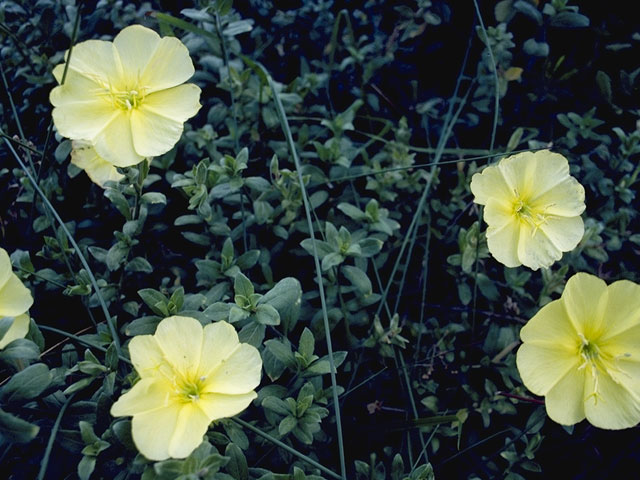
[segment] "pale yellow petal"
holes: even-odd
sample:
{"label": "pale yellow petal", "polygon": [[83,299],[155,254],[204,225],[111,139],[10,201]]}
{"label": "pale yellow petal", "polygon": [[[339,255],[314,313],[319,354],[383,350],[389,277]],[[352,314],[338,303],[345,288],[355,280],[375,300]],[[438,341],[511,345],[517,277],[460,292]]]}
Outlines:
{"label": "pale yellow petal", "polygon": [[525,343],[518,350],[516,357],[516,364],[524,384],[529,390],[538,395],[547,395],[571,370],[577,370],[579,363],[579,356],[575,349],[570,349],[563,345],[541,345]]}
{"label": "pale yellow petal", "polygon": [[570,217],[565,217],[549,216],[544,223],[539,226],[539,231],[545,235],[558,250],[565,252],[573,250],[581,240],[584,234],[584,224],[582,218],[578,216]]}
{"label": "pale yellow petal", "polygon": [[33,303],[33,299],[30,290],[26,288],[15,274],[11,273],[8,279],[0,289],[0,317],[15,317],[24,313],[30,308]]}
{"label": "pale yellow petal", "polygon": [[577,273],[568,280],[562,295],[561,299],[564,304],[568,314],[577,332],[583,335],[588,339],[595,340],[601,335],[605,326],[604,312],[607,305],[608,297],[607,286],[605,282],[596,276],[585,273]]}
{"label": "pale yellow petal", "polygon": [[640,381],[640,350],[640,324],[637,324],[633,327],[627,328],[613,336],[609,336],[609,330],[608,325],[603,335],[598,341],[598,347],[605,358],[613,359],[613,366],[612,371],[623,367],[636,373],[629,375],[629,380]]}
{"label": "pale yellow petal", "polygon": [[489,198],[484,209],[483,217],[486,223],[490,226],[498,228],[508,223],[514,222],[516,218],[514,214],[512,203],[505,201],[501,198],[497,197]]}
{"label": "pale yellow petal", "polygon": [[[531,195],[530,200],[532,202],[541,195],[552,190],[568,179],[570,174],[568,160],[560,154],[546,150],[542,150],[531,153],[531,157],[527,160],[529,166],[533,167],[531,171],[531,179],[533,187],[533,195]],[[584,199],[584,190],[582,190],[583,195],[581,199]]]}
{"label": "pale yellow petal", "polygon": [[582,421],[585,417],[584,393],[585,391],[585,369],[571,368],[554,386],[547,394],[545,398],[545,405],[548,416],[554,421],[562,425],[572,425]]}
{"label": "pale yellow petal", "polygon": [[69,65],[69,69],[97,82],[104,85],[105,87],[109,86],[120,90],[126,87],[123,80],[123,68],[117,51],[112,42],[97,40],[89,40],[75,45],[72,51]]}
{"label": "pale yellow petal", "polygon": [[563,303],[558,299],[547,304],[538,311],[520,330],[520,337],[522,341],[531,344],[562,348],[568,351],[573,351],[577,352],[580,342],[579,337],[567,314]]}
{"label": "pale yellow petal", "polygon": [[177,316],[174,316],[163,319],[158,326],[154,336],[158,344],[164,353],[166,361],[174,367],[178,372],[188,372],[192,374],[196,372],[198,368],[201,354],[203,339],[203,327],[196,319],[189,317]]}
{"label": "pale yellow petal", "polygon": [[[587,420],[596,427],[604,429],[621,429],[633,427],[640,422],[640,400],[629,391],[625,383],[618,383],[606,373],[599,372],[595,376],[587,374],[585,392],[585,411]],[[592,395],[594,391],[598,391],[596,395]]]}
{"label": "pale yellow petal", "polygon": [[121,30],[114,39],[113,43],[117,50],[129,85],[137,85],[140,78],[145,67],[152,57],[160,42],[160,37],[155,31],[140,25],[133,25]]}
{"label": "pale yellow petal", "polygon": [[211,421],[209,417],[194,403],[185,403],[181,408],[175,430],[171,438],[169,449],[169,455],[173,458],[185,458],[200,445]]}
{"label": "pale yellow petal", "polygon": [[133,137],[133,143],[138,154],[147,157],[162,155],[172,149],[180,138],[183,131],[183,122],[174,120],[155,113],[141,105],[141,108],[131,111],[131,125]]}
{"label": "pale yellow petal", "polygon": [[131,339],[128,345],[130,356],[132,363],[139,375],[143,378],[147,376],[155,374],[159,367],[165,364],[164,353],[153,335],[138,335]]}
{"label": "pale yellow petal", "polygon": [[525,198],[529,198],[535,186],[537,186],[537,168],[538,162],[534,152],[522,152],[499,161],[498,167],[507,184],[514,195]]}
{"label": "pale yellow petal", "polygon": [[195,70],[187,48],[181,41],[173,37],[163,37],[158,44],[153,54],[145,66],[141,73],[140,84],[146,87],[146,92],[151,93],[177,86],[183,83],[187,80],[194,74]]}
{"label": "pale yellow petal", "polygon": [[225,360],[238,348],[239,344],[238,336],[234,327],[227,322],[222,321],[210,324],[204,326],[202,353],[200,361],[199,372],[200,375],[207,377]]}
{"label": "pale yellow petal", "polygon": [[[640,355],[638,355],[639,345],[636,343],[631,345],[629,350],[634,350],[628,357],[623,354],[608,363],[607,371],[611,376],[614,381],[621,385],[624,385],[631,395],[640,403]],[[637,333],[634,334],[636,342],[638,338]]]}
{"label": "pale yellow petal", "polygon": [[255,388],[260,382],[262,365],[260,354],[256,348],[248,344],[240,344],[240,346],[207,377],[206,384],[203,391],[208,393],[240,394],[249,392]]}
{"label": "pale yellow petal", "polygon": [[132,436],[135,444],[140,453],[149,459],[157,461],[164,460],[170,457],[169,451],[169,447],[175,431],[181,409],[180,404],[171,404],[166,407],[138,414],[133,417],[132,424]]}
{"label": "pale yellow petal", "polygon": [[145,159],[145,156],[139,155],[135,150],[132,136],[130,116],[130,111],[116,110],[116,115],[112,118],[110,122],[94,139],[94,145],[97,152],[103,159],[117,167],[123,167],[136,165]]}
{"label": "pale yellow petal", "polygon": [[120,396],[118,400],[112,405],[110,412],[112,416],[116,417],[134,415],[166,407],[168,405],[170,394],[169,385],[161,379],[153,378],[142,378],[128,391]]}
{"label": "pale yellow petal", "polygon": [[[620,335],[633,328],[635,332],[640,325],[640,285],[627,280],[622,280],[613,283],[608,286],[608,300],[604,316],[606,319],[606,329],[602,337],[601,341],[606,342],[610,339],[615,342],[614,337],[621,336],[620,341],[630,337],[626,335]],[[637,347],[640,348],[640,342]]]}
{"label": "pale yellow petal", "polygon": [[513,188],[507,182],[497,165],[487,166],[481,173],[474,174],[471,181],[470,188],[475,197],[473,202],[484,205],[487,204],[488,200],[495,197],[505,200],[510,199],[515,199]]}
{"label": "pale yellow petal", "polygon": [[583,186],[573,177],[568,176],[547,191],[543,191],[544,186],[540,185],[540,190],[530,202],[532,208],[544,210],[547,214],[568,217],[577,216],[584,212],[585,208],[585,191]]}
{"label": "pale yellow petal", "polygon": [[[60,85],[52,89],[49,96],[50,101],[55,108],[69,104],[93,102],[100,100],[109,105],[114,106],[110,92],[107,86],[92,79],[84,76],[72,70],[68,70],[64,85]],[[64,65],[59,65],[54,69],[54,73],[62,79],[62,74],[64,70]]]}
{"label": "pale yellow petal", "polygon": [[113,181],[117,182],[124,178],[124,175],[120,174],[114,166],[98,155],[94,147],[90,145],[77,145],[75,141],[71,155],[71,162],[79,168],[85,171],[93,182],[104,188],[107,181]]}
{"label": "pale yellow petal", "polygon": [[496,260],[508,267],[516,267],[522,264],[519,258],[517,249],[520,241],[520,222],[513,220],[511,222],[499,228],[489,226],[486,233],[487,241],[489,250]]}
{"label": "pale yellow petal", "polygon": [[140,109],[145,112],[149,111],[157,115],[162,116],[175,121],[183,122],[192,117],[198,112],[201,107],[199,100],[201,92],[200,88],[194,84],[185,84],[150,94],[145,97]]}
{"label": "pale yellow petal", "polygon": [[28,314],[22,314],[14,318],[11,325],[4,335],[0,340],[0,349],[5,348],[8,344],[17,339],[24,338],[27,334],[29,330],[30,318]]}
{"label": "pale yellow petal", "polygon": [[9,254],[4,249],[0,248],[0,288],[2,288],[12,274],[12,266]]}
{"label": "pale yellow petal", "polygon": [[201,396],[198,405],[205,413],[209,419],[214,420],[222,418],[226,418],[234,416],[246,409],[253,400],[257,397],[257,393],[253,392],[235,395],[229,395],[214,393],[207,393]]}
{"label": "pale yellow petal", "polygon": [[527,223],[521,222],[520,234],[517,253],[518,257],[522,264],[534,270],[541,268],[547,268],[562,257],[562,253],[540,229],[535,229]]}

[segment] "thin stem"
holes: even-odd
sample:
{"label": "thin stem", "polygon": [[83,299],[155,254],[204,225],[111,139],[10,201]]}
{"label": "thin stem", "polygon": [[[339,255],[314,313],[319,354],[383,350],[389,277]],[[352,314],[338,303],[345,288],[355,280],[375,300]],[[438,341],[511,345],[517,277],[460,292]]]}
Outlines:
{"label": "thin stem", "polygon": [[40,480],[44,480],[50,457],[51,453],[60,425],[63,416],[67,408],[70,404],[72,400],[76,393],[72,393],[61,407],[51,431],[44,455],[40,465],[39,473],[37,479]]}
{"label": "thin stem", "polygon": [[235,96],[233,92],[233,85],[231,75],[231,70],[228,53],[225,40],[220,21],[219,15],[216,12],[215,17],[215,22],[216,30],[220,39],[225,65],[227,69],[230,96],[233,120],[234,122],[234,133],[235,153],[239,153],[238,122],[235,104]]}

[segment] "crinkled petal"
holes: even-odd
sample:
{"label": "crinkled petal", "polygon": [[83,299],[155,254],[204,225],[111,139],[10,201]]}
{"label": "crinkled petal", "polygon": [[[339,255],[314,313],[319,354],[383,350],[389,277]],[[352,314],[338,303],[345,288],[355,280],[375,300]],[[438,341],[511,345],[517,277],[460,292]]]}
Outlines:
{"label": "crinkled petal", "polygon": [[24,313],[30,308],[33,303],[33,299],[30,290],[26,288],[15,274],[11,273],[8,279],[0,289],[0,317],[15,317]]}
{"label": "crinkled petal", "polygon": [[72,51],[68,70],[76,72],[89,79],[106,87],[110,86],[119,90],[126,88],[123,76],[123,70],[119,55],[113,43],[111,42],[99,40],[88,40],[75,45]]}
{"label": "crinkled petal", "polygon": [[151,378],[142,378],[128,391],[120,396],[118,400],[112,405],[110,412],[113,417],[135,415],[168,406],[170,393],[169,385],[161,379]]}
{"label": "crinkled petal", "polygon": [[145,156],[138,154],[134,147],[130,117],[131,111],[117,110],[115,115],[108,124],[94,139],[94,145],[97,153],[106,161],[116,166],[121,167],[136,165],[145,159]]}
{"label": "crinkled petal", "polygon": [[187,48],[181,41],[173,37],[163,37],[158,44],[153,54],[145,66],[141,73],[140,84],[146,88],[146,93],[151,93],[177,86],[183,83],[187,80],[194,74],[195,70]]}
{"label": "crinkled petal", "polygon": [[[510,189],[512,198],[519,197],[529,198],[534,187],[537,186],[537,168],[538,160],[536,156],[533,152],[524,152],[505,158],[499,162],[498,167],[501,173]],[[492,195],[497,197],[497,192]]]}
{"label": "crinkled petal", "polygon": [[474,174],[471,181],[470,188],[475,197],[474,202],[479,204],[486,205],[490,198],[515,199],[513,188],[507,182],[500,169],[495,165],[486,167],[481,173]]}
{"label": "crinkled petal", "polygon": [[563,252],[567,252],[573,250],[581,240],[584,234],[584,224],[582,218],[578,216],[572,217],[565,217],[549,216],[544,223],[539,226],[539,232],[543,233],[557,249]]}
{"label": "crinkled petal", "polygon": [[174,432],[169,447],[169,455],[173,458],[185,458],[200,445],[211,421],[209,417],[194,403],[187,403],[182,406]]}
{"label": "crinkled petal", "polygon": [[143,378],[147,376],[155,374],[161,366],[165,364],[164,353],[154,336],[150,335],[138,335],[130,340],[128,347],[132,363],[139,375]]}
{"label": "crinkled petal", "polygon": [[568,370],[566,374],[560,379],[547,394],[545,398],[545,405],[548,416],[557,423],[564,425],[572,425],[582,421],[585,417],[584,393],[585,391],[585,370],[574,367]]}
{"label": "crinkled petal", "polygon": [[233,352],[239,347],[239,342],[238,335],[234,327],[227,322],[221,321],[215,323],[209,324],[204,327],[202,353],[200,361],[199,374],[208,377],[215,369],[219,367],[222,361],[230,357]]}
{"label": "crinkled petal", "polygon": [[0,248],[0,287],[1,289],[9,279],[12,274],[13,274],[12,270],[12,266],[9,254],[4,249]]}
{"label": "crinkled petal", "polygon": [[92,181],[104,189],[107,181],[113,181],[117,182],[124,178],[124,175],[120,174],[114,166],[98,155],[94,147],[88,144],[82,145],[77,145],[75,141],[71,155],[71,162],[79,168],[85,171]]}
{"label": "crinkled petal", "polygon": [[566,312],[564,305],[560,300],[555,300],[547,304],[538,311],[520,330],[520,337],[522,341],[531,344],[553,347],[561,347],[569,351],[576,351],[580,344],[578,335]]}
{"label": "crinkled petal", "polygon": [[517,253],[518,257],[523,264],[533,270],[536,270],[542,267],[547,268],[562,257],[562,253],[540,229],[535,229],[527,223],[521,222],[520,234]]}
{"label": "crinkled petal", "polygon": [[[640,400],[629,391],[626,383],[618,383],[610,376],[605,373],[599,372],[596,376],[587,374],[585,392],[584,407],[587,420],[596,427],[606,429],[621,429],[633,427],[640,422]],[[597,391],[596,395],[592,394]]]}
{"label": "crinkled petal", "polygon": [[525,343],[518,350],[516,357],[517,367],[524,384],[529,390],[538,395],[546,395],[572,370],[578,370],[579,357],[575,349],[569,349],[562,345],[540,345]]}
{"label": "crinkled petal", "polygon": [[588,339],[597,339],[601,334],[604,327],[604,313],[608,300],[608,295],[607,286],[605,282],[596,276],[585,273],[577,273],[568,280],[562,295],[561,299],[565,306],[567,313],[578,333],[583,335]]}
{"label": "crinkled petal", "polygon": [[131,111],[131,124],[135,149],[140,155],[149,156],[157,156],[165,153],[171,149],[181,137],[183,130],[183,122],[197,113],[200,107],[199,101],[200,89],[191,83],[148,95],[138,109]]}
{"label": "crinkled petal", "polygon": [[506,224],[499,228],[489,226],[486,233],[488,248],[492,255],[501,263],[508,267],[516,267],[522,264],[518,256],[517,248],[519,244],[519,240],[521,233],[520,226],[520,222],[514,219],[510,223]]}
{"label": "crinkled petal", "polygon": [[4,335],[0,340],[0,350],[6,347],[10,343],[15,340],[23,338],[27,335],[29,328],[30,322],[30,318],[28,314],[23,314],[13,318],[13,321],[11,325]]}
{"label": "crinkled petal", "polygon": [[207,393],[201,396],[198,405],[211,420],[231,417],[236,415],[247,408],[252,401],[257,397],[257,393],[253,392],[235,395],[228,395],[216,393]]}
{"label": "crinkled petal", "polygon": [[543,209],[547,214],[566,217],[570,217],[577,216],[583,213],[585,209],[585,191],[583,186],[573,177],[568,176],[544,193],[543,191],[544,185],[540,185],[541,189],[530,201],[532,208],[537,209]]}
{"label": "crinkled petal", "polygon": [[207,393],[240,394],[249,392],[259,385],[261,376],[262,362],[258,349],[248,344],[240,344],[238,348],[234,350],[231,356],[222,362],[207,378],[206,385],[203,391]]}
{"label": "crinkled petal", "polygon": [[198,369],[201,355],[203,340],[203,328],[199,321],[191,317],[175,316],[167,318],[160,322],[154,335],[154,337],[164,353],[165,359],[176,370],[180,372],[188,372],[189,375],[195,374]]}
{"label": "crinkled petal", "polygon": [[129,85],[137,85],[145,66],[149,62],[161,41],[160,37],[155,31],[140,25],[132,25],[121,30],[115,38],[113,42],[119,54],[126,80]]}
{"label": "crinkled petal", "polygon": [[172,403],[166,407],[138,414],[133,416],[132,425],[132,434],[133,440],[140,453],[144,455],[148,459],[157,461],[166,459],[170,457],[169,450],[170,444],[175,432],[181,410],[181,405]]}
{"label": "crinkled petal", "polygon": [[[610,338],[612,343],[616,341],[624,340],[631,337],[625,333],[632,328],[636,333],[640,323],[640,285],[627,280],[622,280],[613,283],[607,287],[608,293],[608,300],[604,314],[607,321],[606,330],[601,338],[601,342],[607,342]],[[638,347],[640,350],[640,343],[638,343]]]}

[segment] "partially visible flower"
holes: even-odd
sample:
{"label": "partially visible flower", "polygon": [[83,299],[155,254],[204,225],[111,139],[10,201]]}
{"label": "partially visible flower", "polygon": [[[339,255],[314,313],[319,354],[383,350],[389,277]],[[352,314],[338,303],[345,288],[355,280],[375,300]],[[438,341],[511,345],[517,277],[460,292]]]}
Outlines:
{"label": "partially visible flower", "polygon": [[72,144],[71,159],[71,163],[84,170],[93,182],[104,188],[107,181],[113,181],[118,182],[125,176],[120,174],[114,166],[99,156],[94,147],[86,142],[73,140]]}
{"label": "partially visible flower", "polygon": [[486,234],[489,250],[496,259],[508,267],[516,267],[522,264],[534,270],[549,266],[562,257],[562,253],[574,249],[580,241],[584,233],[584,225],[580,215],[585,209],[584,199],[585,195],[584,188],[575,178],[569,175],[569,166],[566,158],[557,153],[543,150],[535,152],[525,152],[510,156],[474,175],[470,187],[476,203],[485,205],[484,219],[488,225]]}
{"label": "partially visible flower", "polygon": [[24,338],[28,331],[29,323],[29,317],[26,313],[33,303],[33,299],[29,290],[25,287],[17,276],[13,273],[10,259],[8,254],[4,249],[0,248],[0,350],[12,341],[19,338]]}
{"label": "partially visible flower", "polygon": [[[90,40],[74,45],[64,84],[56,87],[50,92],[50,100],[54,107],[52,114],[55,125],[62,136],[75,140],[84,140],[93,145],[100,157],[115,166],[124,167],[137,164],[146,158],[164,154],[174,146],[182,134],[184,122],[195,115],[201,107],[199,103],[200,88],[193,84],[182,84],[194,74],[194,68],[187,49],[181,41],[172,37],[161,37],[151,29],[134,24],[122,30],[113,41]],[[52,72],[60,84],[66,64],[59,64]]]}
{"label": "partially visible flower", "polygon": [[547,413],[552,420],[564,425],[572,425],[586,418],[594,426],[605,429],[620,429],[632,427],[640,422],[640,285],[624,280],[615,282],[608,286],[599,277],[579,272],[568,280],[561,298],[546,305],[522,328],[520,334],[523,344],[517,352],[516,363],[525,386],[535,394],[544,396]]}
{"label": "partially visible flower", "polygon": [[154,335],[143,335],[134,337],[129,344],[130,356],[140,380],[114,403],[111,409],[112,416],[123,416],[132,415],[132,434],[135,445],[144,456],[151,460],[163,460],[169,458],[184,458],[200,445],[210,423],[216,419],[233,416],[245,409],[256,396],[254,389],[260,382],[262,363],[258,350],[249,344],[239,343],[238,336],[234,327],[223,321],[203,326],[191,317],[172,316],[161,321]]}

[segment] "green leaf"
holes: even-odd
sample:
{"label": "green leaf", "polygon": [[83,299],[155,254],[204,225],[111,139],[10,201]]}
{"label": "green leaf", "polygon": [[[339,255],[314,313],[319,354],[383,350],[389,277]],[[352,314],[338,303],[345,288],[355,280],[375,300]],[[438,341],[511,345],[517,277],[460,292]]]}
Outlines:
{"label": "green leaf", "polygon": [[313,354],[315,346],[315,339],[312,332],[307,328],[305,327],[300,337],[298,351],[300,353],[306,358],[310,358]]}
{"label": "green leaf", "polygon": [[52,377],[50,370],[44,363],[37,363],[30,366],[12,376],[10,380],[6,383],[0,392],[0,399],[5,403],[17,403],[32,399],[41,394],[51,383]]}
{"label": "green leaf", "polygon": [[341,269],[344,275],[357,290],[361,295],[366,296],[370,295],[372,292],[372,284],[369,278],[364,271],[356,267],[352,266],[343,266]]}
{"label": "green leaf", "polygon": [[122,242],[118,241],[108,250],[106,257],[106,262],[107,268],[111,271],[116,271],[125,260],[129,253],[130,247]]}
{"label": "green leaf", "polygon": [[325,256],[322,260],[321,265],[322,271],[326,271],[330,269],[335,266],[340,265],[344,261],[345,257],[341,254],[336,252],[332,252]]}
{"label": "green leaf", "polygon": [[30,361],[38,359],[40,355],[40,351],[35,343],[26,339],[16,339],[4,348],[0,353],[0,361],[17,367],[21,362],[30,363]]}
{"label": "green leaf", "polygon": [[84,455],[78,464],[77,470],[78,476],[80,480],[89,480],[91,475],[95,469],[96,461],[96,457],[94,456]]}
{"label": "green leaf", "polygon": [[280,436],[284,436],[294,429],[298,424],[298,419],[290,415],[286,417],[279,423],[278,430]]}
{"label": "green leaf", "polygon": [[549,25],[553,27],[568,28],[584,28],[589,26],[590,22],[589,18],[583,15],[576,12],[568,11],[562,11],[550,18]]}
{"label": "green leaf", "polygon": [[277,397],[273,396],[269,396],[264,398],[262,402],[262,407],[270,410],[280,415],[287,416],[293,413],[289,407],[288,403]]}
{"label": "green leaf", "polygon": [[132,220],[131,213],[128,201],[121,192],[117,190],[110,187],[106,187],[104,194],[125,218],[127,220]]}
{"label": "green leaf", "polygon": [[286,277],[280,281],[270,290],[258,300],[258,305],[265,304],[271,305],[278,311],[280,319],[286,332],[290,331],[298,320],[300,312],[302,292],[301,286],[299,281],[292,277]]}
{"label": "green leaf", "polygon": [[0,437],[3,437],[13,443],[25,443],[29,442],[35,438],[39,431],[39,427],[6,412],[0,408]]}
{"label": "green leaf", "polygon": [[338,203],[337,208],[350,218],[357,221],[363,220],[365,217],[365,213],[358,208],[348,203],[343,202],[339,204]]}
{"label": "green leaf", "polygon": [[290,368],[295,368],[296,363],[295,361],[295,357],[292,351],[289,343],[284,344],[284,341],[276,339],[270,339],[265,342],[265,345],[270,352],[280,361],[285,365]]}
{"label": "green leaf", "polygon": [[148,204],[166,204],[167,202],[166,196],[164,194],[157,192],[146,192],[141,197],[141,202]]}
{"label": "green leaf", "polygon": [[358,244],[361,250],[360,254],[364,257],[370,257],[378,253],[381,249],[383,245],[383,241],[376,238],[370,237],[359,241]]}
{"label": "green leaf", "polygon": [[126,264],[125,269],[126,272],[135,272],[152,273],[153,269],[152,265],[145,259],[141,257],[135,257]]}
{"label": "green leaf", "polygon": [[266,329],[266,325],[256,322],[250,322],[241,329],[238,333],[239,341],[242,343],[247,343],[254,346],[254,347],[259,348],[264,340]]}
{"label": "green leaf", "polygon": [[257,322],[266,325],[280,325],[280,316],[277,310],[272,306],[268,304],[262,304],[257,306],[255,313],[255,318]]}
{"label": "green leaf", "polygon": [[[303,372],[303,376],[310,376],[327,374],[331,372],[330,363],[327,355],[317,360],[313,363]],[[346,351],[338,351],[333,353],[334,364],[337,369],[344,361],[346,357],[347,353]]]}
{"label": "green leaf", "polygon": [[226,470],[236,480],[248,480],[248,468],[246,459],[241,449],[234,443],[230,443],[225,450],[225,456],[229,457],[229,461],[226,466]]}
{"label": "green leaf", "polygon": [[242,273],[238,273],[235,277],[234,282],[234,291],[236,295],[241,295],[248,298],[255,292],[254,287],[251,281]]}

